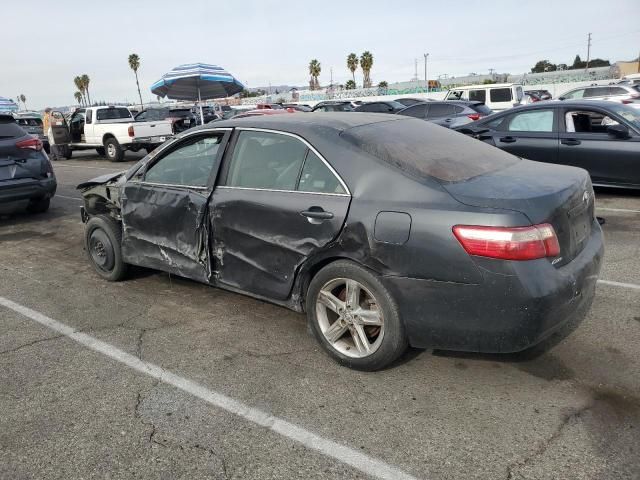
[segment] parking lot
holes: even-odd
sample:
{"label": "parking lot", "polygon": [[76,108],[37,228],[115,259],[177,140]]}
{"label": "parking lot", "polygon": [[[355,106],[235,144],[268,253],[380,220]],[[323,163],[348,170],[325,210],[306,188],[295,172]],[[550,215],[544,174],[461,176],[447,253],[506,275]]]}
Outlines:
{"label": "parking lot", "polygon": [[605,219],[606,256],[594,304],[585,322],[566,340],[537,359],[525,361],[515,356],[413,350],[391,369],[367,374],[337,366],[308,334],[304,316],[276,306],[158,272],[137,269],[127,281],[109,284],[97,276],[85,257],[79,209],[82,204],[76,183],[125,168],[143,156],[127,152],[126,163],[112,164],[92,154],[75,152],[73,159],[54,164],[59,188],[48,213],[0,216],[0,478],[101,478],[232,479],[305,478],[538,479],[640,479],[640,194],[613,190],[597,190],[597,215]]}

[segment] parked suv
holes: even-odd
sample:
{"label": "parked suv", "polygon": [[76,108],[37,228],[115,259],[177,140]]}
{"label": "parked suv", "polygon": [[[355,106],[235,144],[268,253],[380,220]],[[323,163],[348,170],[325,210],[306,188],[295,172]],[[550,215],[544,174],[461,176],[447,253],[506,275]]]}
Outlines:
{"label": "parked suv", "polygon": [[387,101],[378,101],[365,103],[359,106],[354,110],[357,112],[385,113],[397,113],[405,108],[404,104],[391,100]]}
{"label": "parked suv", "polygon": [[47,154],[50,153],[50,149],[49,140],[46,134],[43,130],[43,124],[42,119],[38,114],[32,113],[26,114],[22,113],[20,114],[14,114],[16,123],[24,129],[28,133],[40,139],[43,143],[43,147]]}
{"label": "parked suv", "polygon": [[593,86],[577,88],[569,91],[561,95],[558,100],[603,100],[612,101],[625,104],[629,104],[630,106],[640,108],[640,90],[638,86],[622,84],[615,85]]}
{"label": "parked suv", "polygon": [[448,128],[461,126],[482,118],[494,112],[481,102],[459,101],[432,101],[413,105],[402,110],[398,114],[426,120]]}
{"label": "parked suv", "polygon": [[504,84],[488,84],[457,87],[450,90],[445,96],[445,100],[465,100],[482,102],[494,111],[504,110],[516,106],[521,105],[524,97],[523,87],[519,84],[506,83]]}
{"label": "parked suv", "polygon": [[43,150],[43,142],[38,138],[28,133],[20,126],[16,122],[13,116],[0,114],[0,205],[12,204],[16,202],[26,202],[28,211],[34,213],[44,212],[49,209],[50,199],[54,196],[57,186],[56,179],[49,158]]}

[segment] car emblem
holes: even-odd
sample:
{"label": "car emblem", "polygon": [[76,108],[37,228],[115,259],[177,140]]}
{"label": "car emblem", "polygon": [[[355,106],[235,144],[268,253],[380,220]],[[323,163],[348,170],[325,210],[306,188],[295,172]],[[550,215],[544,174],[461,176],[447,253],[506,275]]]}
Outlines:
{"label": "car emblem", "polygon": [[585,190],[582,197],[583,201],[583,202],[587,203],[589,199],[589,192]]}

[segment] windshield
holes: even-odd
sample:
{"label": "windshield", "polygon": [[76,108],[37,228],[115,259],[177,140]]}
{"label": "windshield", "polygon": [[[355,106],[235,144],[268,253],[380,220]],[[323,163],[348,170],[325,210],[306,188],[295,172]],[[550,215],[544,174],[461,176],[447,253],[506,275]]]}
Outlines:
{"label": "windshield", "polygon": [[444,182],[453,182],[465,180],[487,173],[503,169],[517,162],[518,158],[471,138],[424,121],[405,117],[407,119],[373,123],[352,128],[343,132],[342,136],[358,148],[396,167],[414,177],[422,178],[428,176]]}
{"label": "windshield", "polygon": [[632,124],[636,129],[640,129],[640,112],[635,108],[622,104],[613,103],[609,108],[615,113],[619,115]]}
{"label": "windshield", "polygon": [[97,120],[106,120],[123,119],[127,119],[132,118],[130,111],[126,108],[105,108],[97,110]]}

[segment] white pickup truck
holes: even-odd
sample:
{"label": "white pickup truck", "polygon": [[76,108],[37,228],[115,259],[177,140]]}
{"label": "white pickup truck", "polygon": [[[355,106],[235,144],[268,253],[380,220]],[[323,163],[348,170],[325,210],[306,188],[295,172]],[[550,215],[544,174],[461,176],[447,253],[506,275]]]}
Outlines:
{"label": "white pickup truck", "polygon": [[123,160],[125,150],[137,151],[144,148],[148,153],[173,135],[171,121],[161,121],[135,122],[131,113],[126,107],[112,106],[100,106],[77,109],[68,120],[59,112],[52,112],[52,131],[56,144],[67,146],[63,149],[65,157],[70,158],[73,150],[95,149],[100,155],[105,155],[110,161],[118,162]]}

